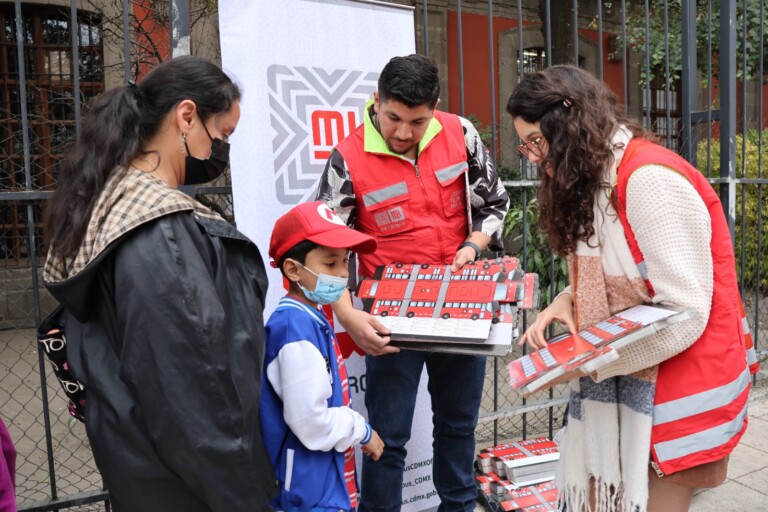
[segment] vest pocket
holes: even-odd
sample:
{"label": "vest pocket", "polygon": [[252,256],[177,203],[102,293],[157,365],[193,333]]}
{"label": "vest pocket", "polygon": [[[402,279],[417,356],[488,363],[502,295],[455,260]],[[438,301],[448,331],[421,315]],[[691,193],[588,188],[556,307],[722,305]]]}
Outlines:
{"label": "vest pocket", "polygon": [[409,197],[407,185],[404,181],[374,190],[368,191],[362,195],[363,203],[369,217],[369,222],[372,233],[382,236],[387,236],[412,230],[413,224],[410,208],[408,202]]}
{"label": "vest pocket", "polygon": [[435,175],[440,186],[441,201],[444,214],[446,218],[452,218],[461,215],[466,216],[468,196],[468,189],[466,185],[465,177],[468,170],[468,162],[460,162],[442,169],[435,171]]}

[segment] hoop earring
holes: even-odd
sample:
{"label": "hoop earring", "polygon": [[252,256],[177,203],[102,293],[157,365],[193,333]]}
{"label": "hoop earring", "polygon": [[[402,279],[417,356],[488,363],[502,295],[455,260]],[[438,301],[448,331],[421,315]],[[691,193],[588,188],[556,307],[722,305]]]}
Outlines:
{"label": "hoop earring", "polygon": [[183,156],[188,156],[187,146],[186,133],[182,132],[181,138],[182,138],[181,144],[181,148]]}

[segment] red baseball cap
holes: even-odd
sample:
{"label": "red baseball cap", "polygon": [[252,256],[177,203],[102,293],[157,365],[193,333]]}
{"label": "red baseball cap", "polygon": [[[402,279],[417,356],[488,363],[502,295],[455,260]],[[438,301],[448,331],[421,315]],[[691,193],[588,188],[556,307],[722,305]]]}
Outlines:
{"label": "red baseball cap", "polygon": [[360,253],[369,253],[375,251],[377,247],[377,239],[347,227],[343,221],[329,208],[322,201],[315,201],[300,204],[294,207],[276,221],[270,241],[269,256],[272,260],[270,264],[276,269],[279,261],[286,252],[304,240],[309,240],[322,246],[333,248],[344,248]]}

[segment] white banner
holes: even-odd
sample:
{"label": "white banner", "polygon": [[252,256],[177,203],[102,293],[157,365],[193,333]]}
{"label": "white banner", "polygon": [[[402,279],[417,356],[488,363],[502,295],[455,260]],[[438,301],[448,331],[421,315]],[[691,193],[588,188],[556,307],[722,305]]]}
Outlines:
{"label": "white banner", "polygon": [[[365,103],[376,89],[379,73],[392,56],[415,53],[413,8],[367,1],[340,0],[228,0],[218,3],[223,69],[242,86],[241,120],[231,140],[231,161],[234,206],[238,228],[257,243],[266,263],[271,231],[276,219],[294,205],[314,198],[317,183],[331,149],[361,123]],[[435,507],[439,502],[432,484],[432,416],[426,386],[426,379],[422,377],[403,483],[403,509],[413,511]],[[354,408],[364,414],[365,365],[363,356],[343,332],[339,337],[347,362]],[[270,314],[284,292],[280,272],[267,266],[270,282],[265,313]],[[362,457],[358,451],[358,466]]]}

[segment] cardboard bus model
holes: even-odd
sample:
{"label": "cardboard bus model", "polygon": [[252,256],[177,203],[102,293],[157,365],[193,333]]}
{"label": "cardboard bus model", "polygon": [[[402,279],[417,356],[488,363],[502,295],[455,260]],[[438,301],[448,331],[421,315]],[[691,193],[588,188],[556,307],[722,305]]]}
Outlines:
{"label": "cardboard bus model", "polygon": [[[525,274],[515,257],[505,257],[492,260],[480,260],[466,265],[453,274],[448,265],[394,263],[377,268],[372,279],[364,279],[358,287],[357,296],[363,300],[364,309],[373,315],[380,317],[382,322],[393,331],[392,340],[405,348],[417,348],[401,342],[481,343],[487,345],[501,344],[510,348],[513,337],[517,337],[517,319],[519,310],[537,308],[539,295],[537,274]],[[437,345],[427,345],[424,349],[435,349]],[[455,350],[461,347],[451,345]]]}

